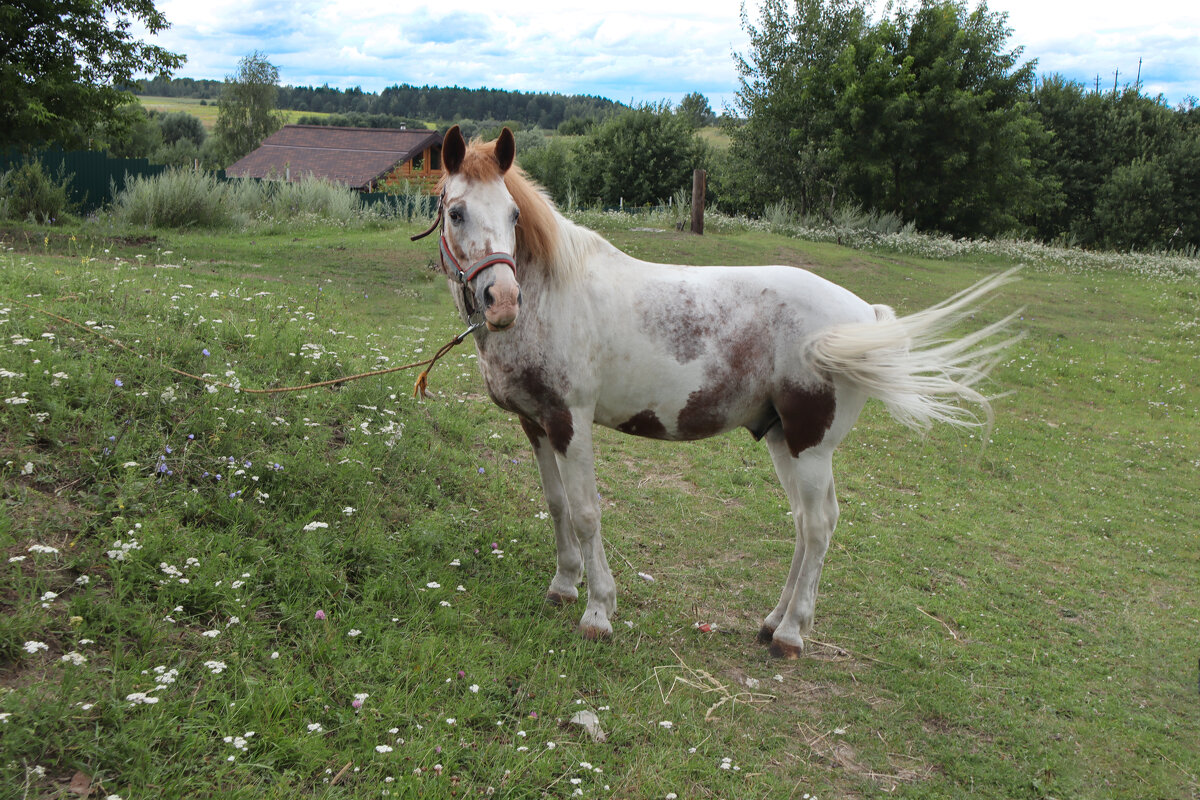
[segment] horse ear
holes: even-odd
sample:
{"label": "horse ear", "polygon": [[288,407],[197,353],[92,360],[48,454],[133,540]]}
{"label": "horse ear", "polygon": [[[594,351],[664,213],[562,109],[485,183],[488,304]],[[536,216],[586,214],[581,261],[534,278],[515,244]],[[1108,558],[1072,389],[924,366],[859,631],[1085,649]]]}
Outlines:
{"label": "horse ear", "polygon": [[515,142],[514,137],[511,131],[508,127],[504,127],[496,142],[496,147],[495,154],[500,167],[501,173],[507,172],[514,162],[515,156]]}
{"label": "horse ear", "polygon": [[465,156],[466,144],[458,125],[454,125],[445,135],[442,148],[442,159],[446,172],[452,175],[459,171]]}

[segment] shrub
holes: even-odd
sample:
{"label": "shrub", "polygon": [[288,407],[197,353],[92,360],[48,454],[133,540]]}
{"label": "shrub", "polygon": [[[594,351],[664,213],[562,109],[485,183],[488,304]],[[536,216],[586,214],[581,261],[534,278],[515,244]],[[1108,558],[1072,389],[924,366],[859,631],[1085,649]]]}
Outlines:
{"label": "shrub", "polygon": [[71,204],[68,197],[68,186],[74,175],[65,175],[61,166],[56,177],[48,175],[40,161],[30,160],[0,175],[0,217],[21,220],[30,220],[47,225],[60,218],[70,209]]}
{"label": "shrub", "polygon": [[344,225],[356,221],[366,221],[380,217],[375,211],[365,208],[360,197],[343,186],[312,178],[294,182],[261,181],[250,179],[221,181],[210,173],[179,169],[171,169],[153,177],[127,177],[126,188],[115,197],[111,212],[116,219],[127,224],[154,227],[184,228],[189,227],[212,228],[238,226],[253,222],[276,223],[298,219],[330,221]]}
{"label": "shrub", "polygon": [[124,190],[117,194],[111,211],[117,219],[128,224],[152,227],[197,227],[210,228],[226,226],[233,222],[231,210],[226,202],[226,187],[210,173],[176,169],[170,169],[156,176],[127,176]]}

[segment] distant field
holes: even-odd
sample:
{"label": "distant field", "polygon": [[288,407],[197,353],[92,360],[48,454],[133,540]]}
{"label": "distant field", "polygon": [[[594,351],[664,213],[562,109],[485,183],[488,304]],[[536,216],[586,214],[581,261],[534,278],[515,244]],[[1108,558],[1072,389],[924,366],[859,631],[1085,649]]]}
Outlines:
{"label": "distant field", "polygon": [[[138,100],[146,109],[167,112],[185,111],[199,118],[206,129],[213,129],[217,118],[218,108],[217,100],[208,100],[206,105],[202,105],[200,98],[181,98],[150,96],[139,96]],[[294,110],[283,110],[287,123],[294,123],[302,116],[330,116],[329,114],[317,112],[305,112]]]}

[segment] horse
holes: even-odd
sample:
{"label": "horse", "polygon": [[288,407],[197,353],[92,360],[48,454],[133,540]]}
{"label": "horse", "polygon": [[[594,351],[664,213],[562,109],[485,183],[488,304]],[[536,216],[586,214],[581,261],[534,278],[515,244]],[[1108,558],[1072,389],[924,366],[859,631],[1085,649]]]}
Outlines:
{"label": "horse", "polygon": [[506,127],[495,141],[466,143],[457,125],[444,134],[438,218],[424,236],[440,227],[441,264],[459,312],[471,326],[483,380],[494,403],[517,416],[533,450],[554,530],[558,558],[545,600],[560,605],[577,601],[580,581],[587,575],[587,603],[576,630],[587,639],[611,638],[617,593],[601,537],[601,514],[594,468],[592,424],[655,440],[697,440],[743,427],[765,443],[793,514],[795,550],[779,601],[763,622],[758,637],[776,657],[798,658],[812,629],[819,577],[839,513],[831,457],[870,397],[878,398],[899,422],[923,432],[935,423],[991,427],[991,403],[976,388],[1014,339],[997,340],[1016,314],[954,339],[946,334],[988,295],[1012,279],[1011,271],[987,278],[931,308],[902,317],[804,269],[787,266],[698,267],[648,263],[624,254],[598,234],[566,219],[515,163],[515,138]]}

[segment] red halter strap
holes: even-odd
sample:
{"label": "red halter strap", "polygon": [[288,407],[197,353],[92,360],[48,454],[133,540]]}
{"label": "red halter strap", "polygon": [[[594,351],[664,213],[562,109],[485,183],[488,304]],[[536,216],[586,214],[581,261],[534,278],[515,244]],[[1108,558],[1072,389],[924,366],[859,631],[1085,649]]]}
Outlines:
{"label": "red halter strap", "polygon": [[442,258],[455,268],[458,281],[465,286],[478,275],[478,273],[487,268],[499,264],[508,264],[515,272],[516,268],[515,262],[511,254],[500,252],[490,253],[472,264],[468,269],[464,270],[449,248],[448,242],[443,234],[440,238],[440,249]]}

